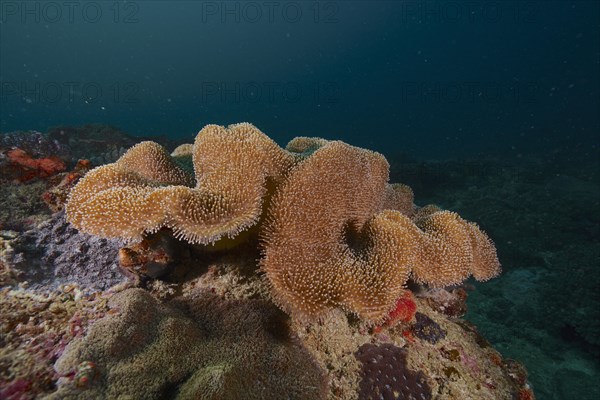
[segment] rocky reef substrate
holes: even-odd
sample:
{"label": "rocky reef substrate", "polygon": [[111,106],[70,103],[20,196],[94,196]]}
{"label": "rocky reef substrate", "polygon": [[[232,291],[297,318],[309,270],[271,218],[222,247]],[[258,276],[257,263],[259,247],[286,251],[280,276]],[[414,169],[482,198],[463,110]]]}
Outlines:
{"label": "rocky reef substrate", "polygon": [[[257,261],[263,254],[255,231],[240,241],[226,241],[215,247],[201,243],[191,244],[175,239],[168,225],[135,244],[118,239],[104,239],[77,231],[65,219],[63,207],[66,195],[91,166],[115,161],[133,139],[113,128],[92,126],[80,128],[58,128],[41,135],[35,132],[6,136],[2,168],[22,168],[28,179],[13,179],[24,175],[19,173],[3,184],[3,203],[20,212],[3,215],[0,239],[0,344],[0,399],[109,399],[123,397],[134,399],[361,399],[534,399],[526,369],[520,363],[501,354],[464,318],[468,296],[474,297],[470,283],[434,289],[410,281],[394,307],[384,319],[362,319],[349,307],[331,307],[314,318],[281,311],[281,299],[274,296],[273,284]],[[47,160],[63,160],[65,168],[47,175]],[[16,148],[25,151],[17,157],[8,153]],[[75,165],[81,157],[93,161]]]}

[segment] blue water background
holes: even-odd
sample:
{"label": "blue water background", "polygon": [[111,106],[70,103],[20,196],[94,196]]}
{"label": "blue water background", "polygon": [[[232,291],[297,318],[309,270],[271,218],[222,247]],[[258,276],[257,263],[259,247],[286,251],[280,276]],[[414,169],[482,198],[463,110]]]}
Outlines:
{"label": "blue water background", "polygon": [[0,130],[6,132],[21,129],[45,130],[50,126],[96,122],[113,124],[132,134],[191,137],[206,123],[252,122],[282,144],[299,134],[335,138],[380,151],[401,151],[418,156],[443,158],[496,150],[524,152],[544,146],[573,146],[593,143],[599,131],[599,3],[594,1],[396,1],[270,2],[150,1],[117,2],[107,1],[62,3],[58,2],[2,2],[0,79],[2,84]]}

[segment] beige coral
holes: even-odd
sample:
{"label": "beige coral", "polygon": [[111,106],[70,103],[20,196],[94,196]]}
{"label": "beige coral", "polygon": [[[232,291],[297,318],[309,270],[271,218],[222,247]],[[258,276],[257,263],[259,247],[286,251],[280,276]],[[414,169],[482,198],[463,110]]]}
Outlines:
{"label": "beige coral", "polygon": [[189,188],[194,179],[182,169],[177,164],[160,145],[150,142],[143,142],[133,147],[115,163],[91,171],[72,191],[67,206],[67,216],[70,222],[82,231],[103,236],[139,240],[143,234],[165,227],[171,228],[176,236],[191,243],[211,244],[224,237],[233,237],[256,223],[260,218],[269,180],[279,181],[294,162],[295,157],[281,148],[251,124],[243,123],[226,128],[210,124],[199,132],[193,146],[193,162],[196,178],[196,187]]}
{"label": "beige coral", "polygon": [[297,137],[288,142],[285,150],[305,156],[308,156],[321,147],[325,145],[329,142],[328,140],[316,137]]}
{"label": "beige coral", "polygon": [[188,185],[193,181],[191,177],[175,164],[162,146],[152,142],[142,142],[129,149],[117,162],[96,168],[87,173],[71,191],[65,208],[68,220],[77,228],[85,232],[107,237],[139,238],[144,232],[157,231],[165,222],[164,211],[156,205],[155,191],[165,185]]}
{"label": "beige coral", "polygon": [[484,231],[480,230],[478,225],[471,222],[467,223],[470,235],[473,252],[472,257],[471,272],[473,277],[479,281],[486,281],[498,276],[501,272],[501,267],[498,258],[495,246],[493,242]]}
{"label": "beige coral", "polygon": [[414,194],[412,189],[406,185],[398,183],[395,183],[387,186],[383,208],[386,209],[397,210],[408,216],[412,216],[414,213]]}
{"label": "beige coral", "polygon": [[179,145],[179,146],[175,148],[171,154],[172,157],[191,156],[193,153],[193,144],[187,143],[185,144]]}
{"label": "beige coral", "polygon": [[418,281],[434,287],[441,287],[460,283],[471,275],[479,281],[486,281],[500,274],[500,264],[497,257],[494,244],[484,232],[475,224],[464,220],[457,213],[441,210],[435,206],[426,206],[419,210],[415,217],[415,222],[423,232],[421,236],[422,248],[420,256],[423,262],[415,264],[413,268],[413,277]]}
{"label": "beige coral", "polygon": [[134,146],[121,156],[115,163],[127,170],[134,172],[150,181],[153,181],[163,185],[183,185],[190,186],[193,182],[193,178],[188,174],[177,166],[165,148],[155,142],[145,141]]}
{"label": "beige coral", "polygon": [[[431,206],[415,209],[412,190],[404,184],[388,184],[389,165],[383,155],[336,141],[303,137],[292,140],[284,150],[251,124],[243,123],[226,128],[210,124],[199,132],[193,145],[180,148],[174,159],[159,144],[144,142],[131,149],[115,163],[91,171],[71,192],[66,215],[77,228],[90,233],[135,239],[164,227],[170,228],[175,236],[191,243],[211,244],[225,237],[232,238],[254,226],[267,214],[266,222],[259,224],[264,256],[261,262],[277,302],[286,310],[300,316],[321,315],[331,308],[342,307],[370,321],[380,321],[393,306],[409,277],[432,286],[445,286],[460,283],[471,275],[480,280],[486,280],[498,274],[500,269],[493,243],[475,224],[467,222],[454,213]],[[191,156],[196,180],[180,168],[180,159]]]}
{"label": "beige coral", "polygon": [[55,365],[60,374],[67,375],[83,362],[92,361],[101,373],[99,377],[88,382],[85,388],[77,387],[75,382],[67,380],[48,399],[113,399],[122,398],[151,399],[284,399],[323,399],[327,388],[323,372],[300,342],[289,335],[285,315],[271,304],[261,300],[225,300],[208,290],[199,290],[165,304],[158,302],[152,295],[141,289],[130,289],[113,296],[108,303],[112,311],[93,325],[85,336],[70,343]]}
{"label": "beige coral", "polygon": [[209,244],[224,236],[233,237],[258,222],[262,214],[263,199],[267,196],[269,180],[279,182],[294,162],[294,157],[282,149],[273,141],[251,124],[243,123],[230,126],[228,129],[215,125],[209,125],[202,129],[196,138],[193,151],[195,173],[197,181],[196,189],[191,190],[184,187],[173,188],[169,196],[164,198],[163,202],[169,216],[167,225],[174,231],[175,235],[193,243]]}
{"label": "beige coral", "polygon": [[349,309],[368,319],[377,319],[387,312],[399,294],[410,273],[410,266],[404,261],[413,258],[414,244],[409,235],[394,234],[404,226],[412,226],[410,220],[399,212],[376,215],[386,202],[389,165],[382,155],[338,142],[328,142],[295,168],[274,196],[263,235],[264,251],[262,266],[270,281],[277,301],[287,310],[299,315],[313,316],[321,314],[328,308],[339,306]]}
{"label": "beige coral", "polygon": [[[389,165],[382,155],[339,142],[323,143],[304,161],[295,167],[273,198],[263,235],[264,256],[260,264],[271,284],[275,299],[287,311],[301,317],[312,317],[321,315],[332,307],[341,307],[357,314],[365,320],[380,321],[393,306],[408,278],[411,274],[419,281],[435,286],[443,286],[461,282],[473,273],[477,279],[493,277],[499,270],[493,245],[477,227],[461,219],[457,214],[429,207],[416,214],[416,224],[408,216],[413,214],[412,191],[404,185],[387,185]],[[301,151],[313,145],[303,139],[302,146],[293,145]]]}

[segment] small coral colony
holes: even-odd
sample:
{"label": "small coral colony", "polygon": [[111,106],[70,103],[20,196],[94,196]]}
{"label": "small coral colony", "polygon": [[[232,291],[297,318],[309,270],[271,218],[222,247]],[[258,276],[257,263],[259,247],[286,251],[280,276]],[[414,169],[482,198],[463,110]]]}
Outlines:
{"label": "small coral colony", "polygon": [[[193,244],[217,245],[223,237],[234,241],[242,233],[257,227],[262,253],[260,263],[277,304],[294,316],[305,318],[318,317],[333,307],[341,307],[367,321],[382,322],[401,296],[408,279],[436,287],[459,284],[472,275],[483,282],[498,275],[500,268],[494,245],[476,224],[465,221],[455,213],[432,206],[414,208],[412,190],[405,185],[388,183],[389,166],[383,155],[337,141],[300,137],[292,140],[284,150],[251,124],[243,123],[226,128],[214,125],[206,126],[197,136],[193,145],[182,145],[170,155],[162,146],[152,142],[143,142],[133,147],[116,162],[91,170],[71,191],[66,208],[67,218],[78,230],[106,237],[117,237],[138,241],[146,234],[169,228],[176,237]],[[195,175],[185,170],[186,158],[191,160]]]}

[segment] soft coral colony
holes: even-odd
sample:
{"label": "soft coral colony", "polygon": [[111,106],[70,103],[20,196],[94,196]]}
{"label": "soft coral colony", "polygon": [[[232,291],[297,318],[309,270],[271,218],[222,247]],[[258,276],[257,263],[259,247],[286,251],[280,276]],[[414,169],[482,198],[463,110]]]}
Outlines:
{"label": "soft coral colony", "polygon": [[[262,254],[260,266],[266,277],[274,300],[283,310],[300,319],[320,317],[337,308],[352,312],[369,323],[381,323],[402,296],[409,279],[433,287],[443,287],[461,283],[470,276],[483,282],[499,274],[500,266],[493,243],[476,224],[466,221],[455,213],[430,206],[419,208],[413,205],[413,192],[403,184],[389,184],[389,164],[381,154],[336,141],[304,137],[293,139],[284,150],[252,124],[242,123],[226,127],[208,125],[199,132],[193,145],[183,145],[171,155],[161,146],[152,142],[143,142],[133,147],[114,163],[91,170],[71,191],[66,209],[68,220],[81,231],[106,237],[119,237],[134,241],[162,229],[169,229],[176,237],[193,244],[212,245],[243,238],[247,232],[258,232]],[[185,165],[193,165],[193,174],[186,169]]]}

